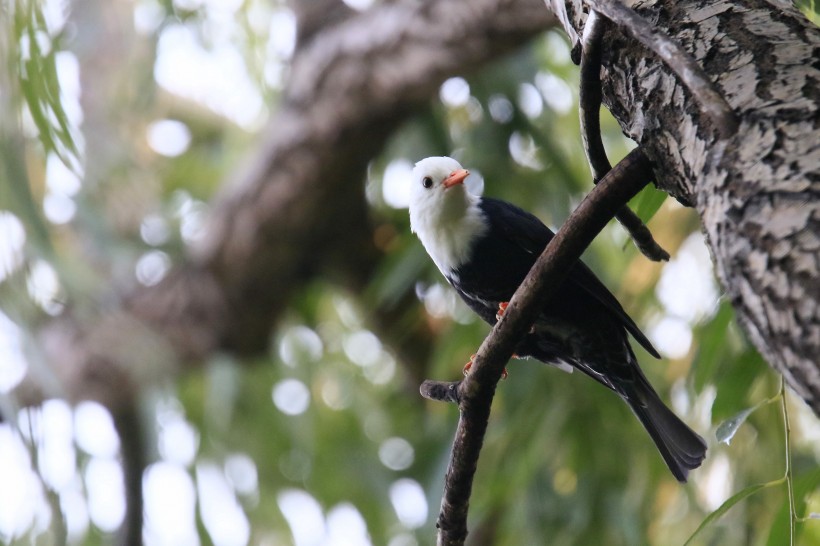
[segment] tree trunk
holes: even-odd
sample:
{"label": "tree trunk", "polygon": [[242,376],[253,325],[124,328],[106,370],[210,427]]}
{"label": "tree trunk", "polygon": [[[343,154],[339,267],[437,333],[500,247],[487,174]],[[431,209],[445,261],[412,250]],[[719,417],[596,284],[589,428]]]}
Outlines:
{"label": "tree trunk", "polygon": [[[653,161],[659,187],[699,212],[721,283],[751,341],[797,393],[820,415],[820,176],[820,117],[818,110],[820,71],[820,31],[788,3],[774,0],[646,0],[632,6],[645,19],[671,37],[695,58],[738,117],[739,131],[726,139],[719,137],[697,102],[659,58],[617,28],[606,34],[602,74],[604,101],[628,135],[641,145]],[[586,16],[580,9],[580,0],[567,1],[568,22],[580,36]]]}

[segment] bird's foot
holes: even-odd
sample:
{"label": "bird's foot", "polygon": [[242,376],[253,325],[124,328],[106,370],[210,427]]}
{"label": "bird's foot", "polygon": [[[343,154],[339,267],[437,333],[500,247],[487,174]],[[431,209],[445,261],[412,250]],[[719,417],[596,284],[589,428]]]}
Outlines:
{"label": "bird's foot", "polygon": [[[498,309],[496,315],[496,320],[499,321],[504,315],[509,305],[509,302],[499,302]],[[529,334],[535,334],[535,327],[534,325],[529,328]],[[515,358],[519,358],[518,357],[514,355]]]}
{"label": "bird's foot", "polygon": [[463,374],[465,377],[468,376],[472,367],[476,354],[472,354],[470,357],[468,362],[464,365],[463,370]]}
{"label": "bird's foot", "polygon": [[[463,370],[463,374],[465,377],[469,375],[474,360],[477,354],[472,354],[468,362],[464,365]],[[501,379],[503,380],[507,379],[508,375],[506,368],[504,368],[502,372]],[[517,358],[517,355],[513,355],[514,358]]]}
{"label": "bird's foot", "polygon": [[500,302],[498,306],[498,309],[496,315],[496,320],[499,321],[504,315],[509,305],[509,302]]}

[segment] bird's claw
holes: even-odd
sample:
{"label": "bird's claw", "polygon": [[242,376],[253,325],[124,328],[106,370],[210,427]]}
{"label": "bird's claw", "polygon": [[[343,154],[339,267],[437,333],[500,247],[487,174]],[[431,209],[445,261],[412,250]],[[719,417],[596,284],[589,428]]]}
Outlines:
{"label": "bird's claw", "polygon": [[[496,320],[499,321],[504,315],[509,305],[509,302],[499,302],[498,309],[496,315]],[[534,325],[529,328],[529,334],[535,334],[535,327]]]}
{"label": "bird's claw", "polygon": [[469,375],[474,360],[477,355],[473,353],[470,357],[468,362],[464,365],[463,370],[463,374],[465,377]]}
{"label": "bird's claw", "polygon": [[509,302],[500,302],[498,306],[498,309],[496,315],[496,320],[499,321],[504,315],[509,305]]}
{"label": "bird's claw", "polygon": [[[465,377],[469,375],[474,360],[477,355],[472,353],[468,362],[464,365],[463,370],[463,374]],[[504,368],[501,376],[501,380],[506,380],[508,376],[508,371]]]}

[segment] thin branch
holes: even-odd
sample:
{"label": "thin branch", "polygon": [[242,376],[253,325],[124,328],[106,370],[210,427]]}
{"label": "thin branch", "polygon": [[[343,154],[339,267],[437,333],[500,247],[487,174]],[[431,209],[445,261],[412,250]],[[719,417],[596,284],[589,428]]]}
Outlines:
{"label": "thin branch", "polygon": [[[602,101],[602,91],[600,78],[603,36],[611,25],[608,20],[591,11],[584,28],[583,45],[580,70],[579,112],[581,124],[581,134],[585,150],[595,184],[612,169],[601,138],[600,117],[600,109]],[[618,211],[616,218],[628,232],[636,246],[648,259],[655,261],[668,261],[670,255],[654,239],[648,228],[626,204]]]}
{"label": "thin branch", "polygon": [[721,137],[726,139],[735,134],[738,127],[738,121],[731,107],[694,59],[674,41],[659,29],[654,27],[631,8],[623,4],[618,0],[585,0],[589,7],[614,23],[628,34],[653,52],[673,71],[699,104],[702,110],[710,119]]}
{"label": "thin branch", "polygon": [[422,396],[427,399],[436,401],[449,402],[459,404],[461,400],[460,396],[459,387],[462,381],[443,382],[432,380],[424,380],[421,385],[419,391]]}
{"label": "thin branch", "polygon": [[591,12],[584,27],[582,54],[580,68],[579,113],[581,125],[581,134],[584,148],[594,179],[596,183],[611,170],[611,165],[607,157],[601,136],[600,117],[600,109],[602,102],[602,92],[600,75],[602,55],[602,44],[603,36],[612,25],[607,19],[598,16],[595,12]]}
{"label": "thin branch", "polygon": [[455,387],[452,383],[425,382],[423,392],[437,399],[459,400],[460,416],[445,481],[444,493],[437,525],[439,529],[438,544],[444,546],[462,545],[467,535],[466,519],[473,480],[496,386],[520,338],[534,322],[544,305],[560,287],[571,266],[622,205],[639,192],[651,177],[651,164],[640,149],[636,149],[620,162],[587,196],[569,217],[543,252],[511,300],[504,315],[481,345],[475,358],[469,375]]}

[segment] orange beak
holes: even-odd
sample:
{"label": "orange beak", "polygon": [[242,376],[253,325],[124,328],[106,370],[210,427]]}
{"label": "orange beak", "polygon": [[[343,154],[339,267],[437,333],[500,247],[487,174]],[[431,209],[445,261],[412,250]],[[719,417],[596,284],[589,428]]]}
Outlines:
{"label": "orange beak", "polygon": [[442,182],[442,186],[447,189],[453,186],[463,184],[465,179],[470,175],[469,171],[464,169],[460,169],[453,172]]}

